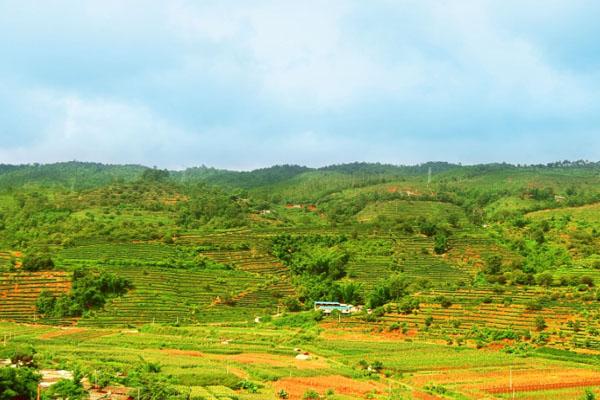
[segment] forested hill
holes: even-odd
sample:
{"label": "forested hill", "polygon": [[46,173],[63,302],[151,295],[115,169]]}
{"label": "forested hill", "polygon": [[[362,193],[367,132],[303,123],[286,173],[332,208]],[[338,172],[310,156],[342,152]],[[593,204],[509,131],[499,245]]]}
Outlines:
{"label": "forested hill", "polygon": [[[280,165],[248,171],[234,171],[203,166],[190,168],[180,171],[168,171],[170,179],[174,182],[185,183],[203,183],[230,188],[251,189],[276,185],[295,184],[320,179],[334,182],[337,178],[341,179],[350,178],[350,187],[419,176],[426,177],[429,171],[433,174],[444,174],[457,178],[472,178],[479,175],[494,173],[534,173],[579,176],[588,176],[600,173],[600,163],[564,161],[542,165],[519,166],[505,163],[485,164],[466,166],[443,162],[431,162],[410,166],[360,162],[313,168],[295,165]],[[141,179],[148,167],[141,165],[117,165],[73,161],[49,164],[34,164],[18,165],[0,164],[0,188],[37,184],[43,186],[61,186],[75,190],[87,189],[117,182],[130,182]]]}
{"label": "forested hill", "polygon": [[[430,169],[435,173],[456,169],[459,165],[442,162],[434,162],[413,166],[397,166],[388,164],[372,163],[357,163],[333,165],[320,168],[313,168],[296,165],[279,165],[247,171],[237,171],[213,168],[205,166],[189,168],[181,171],[169,171],[170,178],[174,181],[184,183],[196,183],[200,182],[233,188],[243,188],[247,189],[278,184],[291,180],[303,174],[322,175],[334,174],[364,176],[375,176],[388,179],[425,173]],[[73,161],[49,164],[40,164],[14,165],[0,164],[0,186],[16,186],[35,183],[45,185],[62,185],[81,189],[100,186],[113,182],[128,182],[142,178],[143,172],[149,168],[141,165],[116,165]]]}

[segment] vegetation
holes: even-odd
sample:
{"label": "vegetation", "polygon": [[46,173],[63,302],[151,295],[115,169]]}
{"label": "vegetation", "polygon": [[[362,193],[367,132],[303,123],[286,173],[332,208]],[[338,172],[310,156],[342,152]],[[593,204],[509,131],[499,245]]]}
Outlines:
{"label": "vegetation", "polygon": [[[83,371],[43,392],[47,398],[84,398],[91,389],[84,384],[93,378],[100,385],[121,385],[138,398],[264,398],[265,393],[280,398],[334,398],[344,395],[343,384],[333,387],[315,383],[318,376],[372,382],[372,387],[349,397],[383,396],[379,383],[399,398],[409,398],[402,385],[415,385],[414,390],[450,398],[470,398],[469,390],[431,380],[406,380],[403,374],[461,366],[467,359],[494,359],[490,366],[502,370],[509,362],[572,363],[585,366],[599,364],[593,355],[600,354],[600,188],[597,183],[599,163],[567,162],[530,166],[499,164],[464,166],[441,163],[406,166],[356,163],[316,169],[283,165],[244,173],[202,167],[178,171],[72,162],[47,165],[0,166],[0,320],[44,324],[38,335],[21,333],[20,344],[36,343],[36,349],[8,347],[4,355],[20,368],[0,368],[5,393],[22,392],[35,383],[37,365]],[[257,353],[294,359],[298,347],[316,363],[320,357],[336,360],[324,370],[282,367],[279,357],[269,365],[251,368],[233,356]],[[334,312],[330,317],[312,309],[315,301],[336,301],[361,307],[350,315]],[[199,351],[235,362],[232,371],[216,357],[209,359],[209,371],[199,371],[193,361]],[[406,350],[414,364],[404,362],[377,343],[379,336]],[[114,355],[113,347],[145,357],[124,360]],[[579,397],[586,386],[570,386],[578,390],[562,397]],[[169,364],[163,351],[180,360],[180,364]],[[346,340],[344,335],[358,335],[357,344]],[[65,335],[51,325],[66,325]],[[145,340],[128,338],[130,330]],[[21,325],[10,324],[7,329],[20,330]],[[491,394],[482,389],[474,397]],[[426,343],[447,343],[432,348]]]}
{"label": "vegetation", "polygon": [[46,291],[42,291],[37,299],[36,306],[38,312],[45,316],[50,316],[58,318],[69,317],[77,317],[90,310],[101,309],[109,298],[123,295],[127,290],[131,289],[131,283],[126,279],[104,271],[98,274],[91,273],[89,270],[81,269],[77,269],[73,272],[72,283],[72,288],[70,292],[57,297],[52,292]]}

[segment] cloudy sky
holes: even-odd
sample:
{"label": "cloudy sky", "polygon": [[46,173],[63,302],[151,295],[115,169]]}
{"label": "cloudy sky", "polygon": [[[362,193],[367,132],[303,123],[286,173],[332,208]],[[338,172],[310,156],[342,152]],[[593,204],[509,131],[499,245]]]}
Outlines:
{"label": "cloudy sky", "polygon": [[533,163],[567,159],[600,160],[600,2],[593,0],[440,0],[208,1],[125,1],[54,1],[0,0],[0,164],[75,160],[142,164],[176,168],[205,164],[218,167],[248,169],[286,162],[314,166],[353,161],[376,161],[405,164],[436,160],[469,163],[500,161]]}

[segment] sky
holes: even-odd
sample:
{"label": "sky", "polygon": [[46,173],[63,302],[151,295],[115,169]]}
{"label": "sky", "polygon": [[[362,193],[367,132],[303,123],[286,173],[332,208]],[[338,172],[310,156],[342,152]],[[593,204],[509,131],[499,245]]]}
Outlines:
{"label": "sky", "polygon": [[294,1],[212,0],[133,1],[121,0],[59,1],[0,0],[0,163],[42,163],[73,160],[140,164],[175,169],[201,165],[244,170],[279,164],[318,166],[357,161],[414,164],[428,161],[540,163],[567,159],[600,161],[600,2],[593,0],[354,0]]}

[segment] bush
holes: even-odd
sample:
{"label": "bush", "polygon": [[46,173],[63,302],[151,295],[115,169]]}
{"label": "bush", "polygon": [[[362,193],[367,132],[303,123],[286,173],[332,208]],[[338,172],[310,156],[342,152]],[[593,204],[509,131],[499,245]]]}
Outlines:
{"label": "bush", "polygon": [[84,389],[82,384],[80,380],[75,377],[74,376],[73,380],[62,379],[54,384],[47,390],[45,394],[45,398],[53,399],[57,399],[80,400],[87,399],[89,396],[88,392]]}
{"label": "bush", "polygon": [[547,326],[545,319],[541,316],[536,316],[535,321],[535,325],[537,330],[539,331],[543,331]]}
{"label": "bush", "polygon": [[596,400],[596,396],[593,390],[589,388],[586,388],[584,394],[582,398],[582,400]]}
{"label": "bush", "polygon": [[18,366],[35,367],[34,356],[35,358],[36,350],[30,345],[20,345],[5,352],[10,359],[11,363]]}
{"label": "bush", "polygon": [[526,309],[529,311],[538,311],[542,309],[543,307],[543,303],[538,299],[531,299],[533,300],[529,300],[526,304]]}
{"label": "bush", "polygon": [[444,308],[448,308],[452,306],[453,302],[448,298],[444,296],[437,296],[435,300]]}
{"label": "bush", "polygon": [[580,278],[580,280],[581,284],[586,285],[589,287],[593,287],[594,286],[594,282],[592,277],[585,275]]}
{"label": "bush", "polygon": [[283,300],[283,304],[286,309],[291,312],[297,312],[301,310],[302,309],[302,305],[298,299],[294,297],[288,297]]}
{"label": "bush", "polygon": [[272,324],[276,326],[285,327],[307,327],[314,326],[319,321],[323,318],[323,314],[319,311],[309,311],[288,315],[284,315],[278,318],[273,319]]}
{"label": "bush", "polygon": [[0,368],[0,399],[32,399],[36,398],[38,384],[41,379],[41,375],[37,374],[32,368]]}
{"label": "bush", "polygon": [[420,308],[420,303],[418,299],[413,297],[405,297],[400,303],[398,306],[399,311],[405,314],[408,314]]}
{"label": "bush", "polygon": [[446,235],[439,233],[435,235],[434,248],[434,252],[437,254],[443,254],[447,252],[448,250],[448,240],[446,236]]}
{"label": "bush", "polygon": [[303,395],[303,399],[306,400],[316,400],[320,399],[321,395],[320,397],[319,393],[312,389],[308,389]]}
{"label": "bush", "polygon": [[50,257],[44,256],[34,255],[30,255],[32,256],[27,256],[23,259],[22,270],[33,272],[45,270],[50,270],[54,268],[54,262]]}

